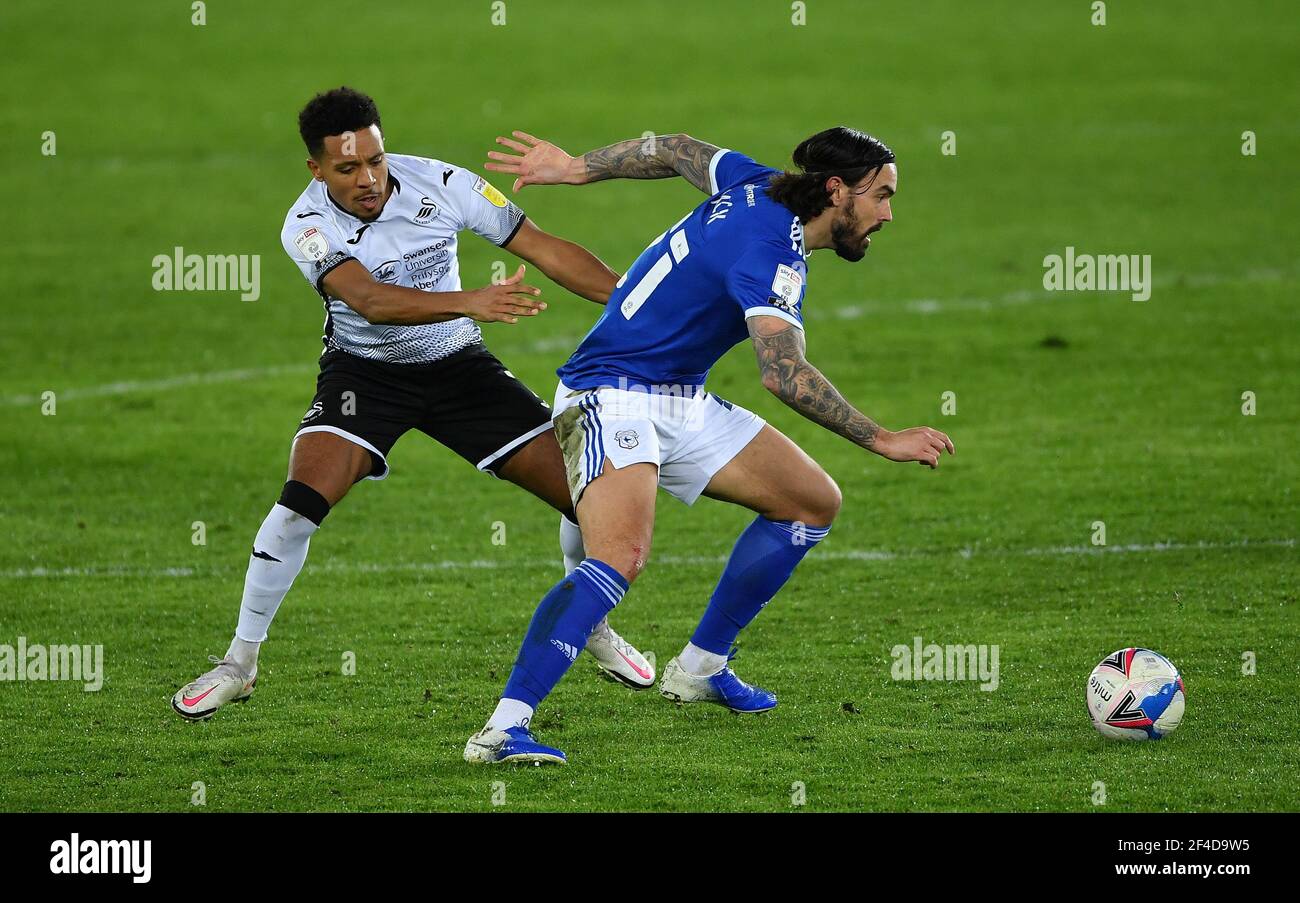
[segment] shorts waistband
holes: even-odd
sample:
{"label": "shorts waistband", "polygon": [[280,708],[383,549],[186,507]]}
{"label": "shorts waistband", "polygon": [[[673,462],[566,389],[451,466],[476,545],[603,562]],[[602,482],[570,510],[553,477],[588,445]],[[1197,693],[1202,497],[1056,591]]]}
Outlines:
{"label": "shorts waistband", "polygon": [[455,363],[466,358],[490,352],[482,342],[476,342],[446,356],[429,361],[405,363],[370,359],[350,352],[341,348],[328,349],[319,359],[323,367],[329,361],[344,361],[389,370],[394,373],[407,374],[422,373]]}

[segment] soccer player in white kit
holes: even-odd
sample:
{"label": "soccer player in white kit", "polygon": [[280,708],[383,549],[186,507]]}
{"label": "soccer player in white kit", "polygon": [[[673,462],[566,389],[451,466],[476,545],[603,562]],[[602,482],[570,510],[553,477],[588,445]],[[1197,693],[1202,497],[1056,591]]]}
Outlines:
{"label": "soccer player in white kit", "polygon": [[[235,635],[223,658],[209,657],[215,666],[174,694],[172,708],[186,719],[205,719],[226,703],[248,698],[257,680],[259,650],[277,610],[306,559],[309,541],[330,510],[361,479],[382,480],[388,473],[387,453],[402,434],[416,428],[482,469],[529,491],[561,511],[561,546],[567,571],[586,557],[548,407],[484,347],[477,321],[515,323],[544,309],[539,290],[522,282],[524,266],[503,283],[468,291],[461,289],[457,258],[457,232],[467,229],[528,261],[569,291],[603,305],[619,277],[582,247],[542,231],[487,181],[462,167],[432,159],[386,153],[378,109],[367,95],[344,86],[315,96],[298,115],[313,180],[289,210],[281,236],[285,250],[323,300],[326,317],[316,394],[293,438],[288,482],[254,538]],[[605,622],[596,625],[584,646],[607,674],[636,689],[653,685],[654,667]]]}

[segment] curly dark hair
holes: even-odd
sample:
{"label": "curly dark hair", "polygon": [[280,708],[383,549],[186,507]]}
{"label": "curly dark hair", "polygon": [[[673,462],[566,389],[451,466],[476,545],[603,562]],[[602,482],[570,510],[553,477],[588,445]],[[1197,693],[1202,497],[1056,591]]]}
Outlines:
{"label": "curly dark hair", "polygon": [[315,95],[303,108],[298,115],[298,124],[300,136],[312,157],[319,157],[323,149],[323,141],[326,136],[338,135],[350,131],[354,132],[366,129],[371,125],[382,127],[378,108],[371,97],[350,87],[342,86]]}
{"label": "curly dark hair", "polygon": [[895,162],[895,155],[883,142],[859,130],[843,126],[837,126],[818,133],[802,141],[794,150],[791,158],[801,172],[785,172],[773,177],[767,189],[768,195],[795,213],[803,223],[808,223],[831,204],[825,181],[832,176],[839,176],[848,186],[857,186],[863,179],[873,178],[882,166]]}

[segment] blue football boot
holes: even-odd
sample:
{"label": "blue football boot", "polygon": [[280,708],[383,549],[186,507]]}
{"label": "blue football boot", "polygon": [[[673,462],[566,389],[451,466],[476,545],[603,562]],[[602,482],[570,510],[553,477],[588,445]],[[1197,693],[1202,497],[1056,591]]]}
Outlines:
{"label": "blue football boot", "polygon": [[761,713],[777,707],[776,695],[762,688],[749,685],[738,678],[728,664],[715,674],[705,677],[688,674],[674,657],[666,666],[660,684],[660,695],[679,703],[702,702],[713,702],[724,706],[736,713]]}
{"label": "blue football boot", "polygon": [[539,743],[527,728],[519,725],[503,730],[486,727],[471,737],[464,750],[464,759],[472,764],[517,763],[554,764],[566,764],[567,759],[562,751]]}

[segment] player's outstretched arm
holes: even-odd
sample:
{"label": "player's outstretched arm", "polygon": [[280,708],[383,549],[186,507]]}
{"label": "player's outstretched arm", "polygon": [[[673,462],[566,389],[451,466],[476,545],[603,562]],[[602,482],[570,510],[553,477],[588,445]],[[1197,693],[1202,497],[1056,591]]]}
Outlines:
{"label": "player's outstretched arm", "polygon": [[619,276],[588,250],[575,243],[543,231],[529,219],[524,219],[511,241],[502,247],[537,267],[547,276],[571,292],[596,303],[605,304],[613,291]]}
{"label": "player's outstretched arm", "polygon": [[615,178],[656,179],[680,176],[705,193],[711,194],[709,167],[718,147],[683,134],[676,134],[630,139],[573,157],[554,144],[516,130],[513,138],[497,137],[496,142],[516,153],[489,151],[485,169],[516,175],[513,190],[517,192],[526,185],[579,184]]}
{"label": "player's outstretched arm", "polygon": [[915,462],[937,469],[942,452],[955,453],[953,443],[945,434],[927,427],[918,427],[897,432],[887,431],[852,406],[818,370],[806,360],[803,330],[777,316],[754,316],[746,320],[757,355],[763,385],[786,404],[807,418],[863,447],[895,462]]}
{"label": "player's outstretched arm", "polygon": [[467,316],[481,322],[517,323],[520,317],[534,316],[547,306],[538,297],[540,289],[522,282],[525,267],[521,265],[515,275],[500,283],[469,291],[449,292],[431,292],[379,282],[357,260],[351,259],[338,266],[325,276],[323,284],[328,295],[342,300],[374,325],[417,325],[445,321]]}

